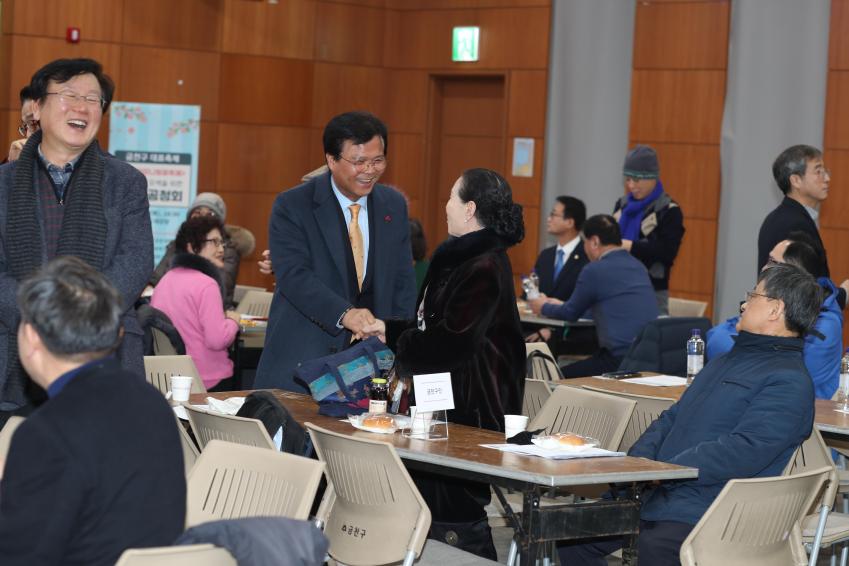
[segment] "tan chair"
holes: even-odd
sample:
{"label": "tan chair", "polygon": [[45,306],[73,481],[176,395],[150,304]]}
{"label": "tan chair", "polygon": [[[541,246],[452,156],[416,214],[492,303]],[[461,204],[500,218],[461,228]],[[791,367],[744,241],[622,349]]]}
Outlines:
{"label": "tan chair", "polygon": [[635,401],[636,405],[618,450],[626,453],[659,415],[674,404],[674,400],[660,397],[646,396],[606,390],[585,386],[583,388]]}
{"label": "tan chair", "polygon": [[391,444],[385,442],[339,434],[305,423],[319,458],[327,464],[328,488],[318,512],[318,518],[324,525],[324,532],[330,543],[329,555],[336,561],[351,566],[401,563],[405,565],[490,564],[494,563],[434,540],[426,540],[431,521],[430,511]]}
{"label": "tan chair", "polygon": [[253,286],[236,284],[234,288],[233,297],[233,301],[235,305],[239,305],[249,291],[255,291],[266,292],[266,288],[264,287]]}
{"label": "tan chair", "polygon": [[210,544],[193,545],[131,549],[124,551],[115,566],[237,566],[237,562],[227,550]]}
{"label": "tan chair", "polygon": [[213,439],[227,442],[269,449],[277,451],[277,448],[261,421],[254,419],[227,415],[211,411],[202,410],[190,405],[185,406],[193,433],[199,444],[202,453]]}
{"label": "tan chair", "polygon": [[8,419],[2,429],[0,429],[0,468],[7,457],[13,435],[17,428],[24,422],[25,418],[20,416],[11,416]]}
{"label": "tan chair", "polygon": [[249,290],[238,304],[236,311],[241,314],[259,317],[268,317],[271,303],[273,297],[273,293],[264,291]]}
{"label": "tan chair", "polygon": [[186,524],[187,528],[207,521],[262,516],[275,516],[304,520],[308,518],[325,466],[322,462],[286,453],[214,440],[204,449],[187,480],[187,505]]}
{"label": "tan chair", "polygon": [[707,306],[707,302],[687,299],[670,297],[668,303],[669,316],[674,317],[701,317],[703,316]]}
{"label": "tan chair", "polygon": [[683,566],[748,566],[803,565],[808,563],[800,532],[799,521],[818,498],[831,472],[830,468],[825,467],[791,476],[730,480],[682,544],[679,557]]}
{"label": "tan chair", "polygon": [[178,355],[177,351],[166,334],[161,330],[157,328],[150,328],[152,338],[154,355],[158,356],[167,355]]}
{"label": "tan chair", "polygon": [[609,450],[618,450],[636,405],[635,401],[611,395],[568,386],[556,386],[552,395],[545,403],[537,414],[530,422],[527,429],[532,430],[545,429],[546,433],[569,432],[594,438],[600,441],[600,447]]}
{"label": "tan chair", "polygon": [[797,450],[785,469],[785,475],[792,475],[826,467],[830,470],[828,481],[821,497],[803,520],[801,526],[803,542],[810,551],[810,565],[816,564],[819,550],[843,542],[841,554],[841,566],[846,566],[849,555],[849,515],[831,511],[839,486],[837,470],[832,459],[830,450],[826,445],[819,431],[814,427],[811,434]]}
{"label": "tan chair", "polygon": [[200,454],[199,450],[193,439],[189,435],[186,429],[183,425],[181,421],[177,418],[177,427],[179,432],[184,460],[185,475],[188,475],[196,462]]}
{"label": "tan chair", "polygon": [[159,390],[165,395],[170,391],[170,377],[174,375],[183,375],[193,377],[191,393],[207,393],[206,388],[200,378],[199,373],[191,357],[187,355],[158,355],[144,357],[146,380]]}
{"label": "tan chair", "polygon": [[[531,365],[530,378],[538,380],[551,381],[562,379],[563,376],[549,347],[545,342],[530,342],[526,344],[526,356]],[[534,352],[540,352],[544,355],[534,355]]]}
{"label": "tan chair", "polygon": [[522,414],[529,417],[529,419],[533,419],[540,410],[544,403],[550,398],[552,394],[549,382],[535,379],[526,379],[525,384],[523,400],[523,407]]}

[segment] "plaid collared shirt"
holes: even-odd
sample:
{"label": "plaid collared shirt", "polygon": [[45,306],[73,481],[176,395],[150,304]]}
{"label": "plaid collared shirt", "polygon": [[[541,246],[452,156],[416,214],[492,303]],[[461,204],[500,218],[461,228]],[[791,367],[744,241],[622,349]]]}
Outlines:
{"label": "plaid collared shirt", "polygon": [[41,161],[53,182],[57,200],[63,204],[65,190],[74,170],[76,164],[80,158],[79,156],[67,163],[62,167],[58,167],[47,160],[43,153],[40,144],[38,147],[38,154]]}

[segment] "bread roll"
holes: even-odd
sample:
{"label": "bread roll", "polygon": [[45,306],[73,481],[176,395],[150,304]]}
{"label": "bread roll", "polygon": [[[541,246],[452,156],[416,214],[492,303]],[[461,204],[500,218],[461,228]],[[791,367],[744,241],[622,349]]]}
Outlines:
{"label": "bread roll", "polygon": [[586,444],[585,440],[581,437],[577,435],[569,433],[561,433],[557,435],[559,444],[562,446],[583,446]]}
{"label": "bread roll", "polygon": [[364,416],[361,422],[361,426],[369,428],[384,430],[390,430],[395,428],[395,423],[392,416],[385,414],[369,414]]}

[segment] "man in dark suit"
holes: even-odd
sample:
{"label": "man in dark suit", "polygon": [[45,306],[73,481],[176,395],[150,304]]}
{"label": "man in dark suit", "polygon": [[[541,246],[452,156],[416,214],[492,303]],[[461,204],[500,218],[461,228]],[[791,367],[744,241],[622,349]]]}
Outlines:
{"label": "man in dark suit", "polygon": [[[586,209],[582,200],[569,196],[558,196],[547,219],[547,233],[557,239],[557,244],[542,250],[537,258],[534,269],[539,279],[539,291],[546,295],[566,302],[574,290],[580,271],[589,261],[581,244],[580,233],[586,218]],[[552,328],[542,328],[526,337],[528,341],[544,340],[548,342],[552,340],[553,332]],[[557,351],[556,344],[550,344],[553,351]]]}
{"label": "man in dark suit", "polygon": [[99,63],[90,59],[60,59],[45,65],[32,76],[29,92],[34,101],[33,115],[41,129],[31,135],[17,160],[0,167],[0,330],[0,423],[12,411],[25,412],[33,399],[25,391],[40,393],[28,381],[17,358],[16,335],[18,313],[15,297],[18,282],[55,256],[73,255],[82,259],[105,275],[121,294],[124,336],[118,355],[124,367],[142,376],[144,372],[142,334],[133,306],[150,276],[153,265],[153,242],[148,206],[146,178],[138,170],[102,151],[96,139],[102,119],[112,99],[114,85]]}
{"label": "man in dark suit", "polygon": [[388,137],[386,127],[377,117],[365,112],[349,112],[335,117],[327,124],[323,136],[325,156],[329,171],[279,195],[273,207],[269,232],[271,258],[277,283],[271,307],[264,350],[256,374],[255,387],[304,391],[303,384],[296,383],[294,373],[299,362],[320,357],[343,350],[355,338],[360,338],[363,327],[379,318],[413,318],[416,292],[409,235],[407,206],[404,197],[394,189],[377,183],[387,165]]}
{"label": "man in dark suit", "polygon": [[4,566],[61,564],[113,565],[125,548],[170,545],[184,528],[186,487],[180,442],[173,413],[161,394],[140,377],[123,369],[112,355],[121,341],[122,297],[101,273],[78,258],[67,256],[52,260],[33,276],[22,281],[17,292],[21,316],[18,337],[19,360],[35,383],[46,390],[49,400],[28,417],[14,433],[0,486],[0,558]]}

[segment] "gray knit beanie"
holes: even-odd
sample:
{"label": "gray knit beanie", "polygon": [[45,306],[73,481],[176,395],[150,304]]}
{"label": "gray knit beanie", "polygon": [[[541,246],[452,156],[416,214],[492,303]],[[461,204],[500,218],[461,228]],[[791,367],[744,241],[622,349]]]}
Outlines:
{"label": "gray knit beanie", "polygon": [[218,194],[210,192],[203,192],[198,194],[192,203],[188,211],[187,217],[190,217],[193,211],[200,207],[206,207],[213,211],[218,218],[224,223],[226,216],[226,205],[223,200]]}
{"label": "gray knit beanie", "polygon": [[645,145],[636,145],[626,156],[623,169],[623,175],[627,177],[631,177],[639,179],[654,179],[659,177],[659,165],[656,152],[653,148]]}

